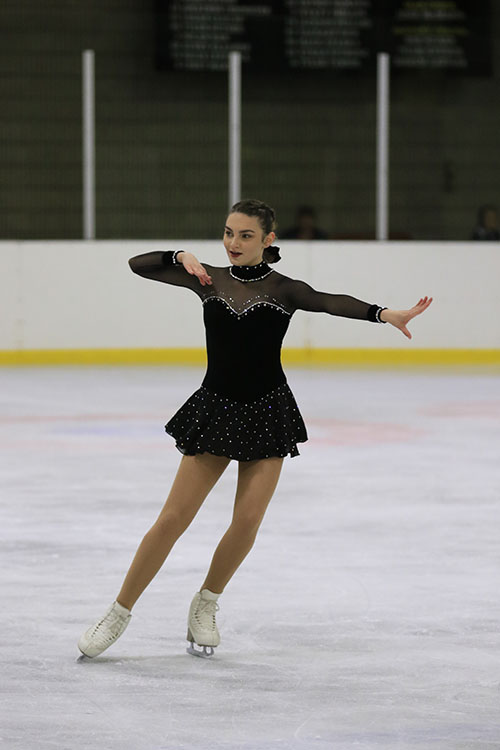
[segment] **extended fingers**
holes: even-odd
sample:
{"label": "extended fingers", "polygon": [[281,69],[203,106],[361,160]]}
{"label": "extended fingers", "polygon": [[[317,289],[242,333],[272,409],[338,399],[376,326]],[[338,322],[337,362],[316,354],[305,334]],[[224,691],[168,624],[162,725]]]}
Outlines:
{"label": "extended fingers", "polygon": [[212,280],[211,278],[204,268],[202,267],[203,268],[203,272],[201,276],[199,277],[201,282],[202,278],[207,284],[212,284]]}
{"label": "extended fingers", "polygon": [[212,280],[208,273],[207,273],[205,268],[201,265],[192,266],[190,265],[186,265],[185,268],[191,275],[196,275],[199,279],[202,285],[208,284],[212,284]]}
{"label": "extended fingers", "polygon": [[411,318],[425,311],[429,306],[433,300],[433,297],[425,297],[420,299],[416,305],[409,311]]}
{"label": "extended fingers", "polygon": [[426,309],[431,303],[433,299],[434,298],[430,297],[425,296],[425,297],[420,299],[416,306],[417,307],[421,307],[422,309]]}
{"label": "extended fingers", "polygon": [[200,266],[196,271],[196,275],[197,275],[202,285],[207,284],[211,284],[212,282],[211,278],[206,271],[203,266]]}

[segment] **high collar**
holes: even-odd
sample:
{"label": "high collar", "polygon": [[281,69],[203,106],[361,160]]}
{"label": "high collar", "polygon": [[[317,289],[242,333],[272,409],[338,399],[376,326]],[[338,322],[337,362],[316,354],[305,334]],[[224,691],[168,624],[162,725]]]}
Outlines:
{"label": "high collar", "polygon": [[256,281],[264,278],[274,270],[264,261],[263,261],[256,265],[250,266],[243,265],[239,266],[235,265],[231,265],[229,271],[232,277],[244,282]]}

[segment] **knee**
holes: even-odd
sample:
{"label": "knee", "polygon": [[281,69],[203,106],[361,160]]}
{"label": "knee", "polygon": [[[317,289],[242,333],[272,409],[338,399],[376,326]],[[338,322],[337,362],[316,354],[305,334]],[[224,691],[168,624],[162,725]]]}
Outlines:
{"label": "knee", "polygon": [[262,520],[262,514],[258,513],[252,509],[245,511],[237,512],[234,516],[231,525],[239,534],[254,538],[256,535]]}
{"label": "knee", "polygon": [[163,537],[180,536],[186,529],[189,526],[191,519],[187,518],[184,514],[173,511],[169,511],[160,515],[151,530]]}

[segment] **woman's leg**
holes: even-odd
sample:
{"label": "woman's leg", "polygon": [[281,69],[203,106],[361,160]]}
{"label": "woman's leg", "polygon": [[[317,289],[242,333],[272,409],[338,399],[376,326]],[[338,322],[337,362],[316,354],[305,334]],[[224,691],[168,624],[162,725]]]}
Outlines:
{"label": "woman's leg", "polygon": [[206,588],[215,593],[222,593],[226,585],[249,552],[253,545],[258,530],[264,515],[278,482],[283,462],[282,456],[245,462],[239,461],[238,480],[232,522],[219,544],[214,554],[208,574],[200,590]]}
{"label": "woman's leg", "polygon": [[176,541],[188,527],[200,508],[208,494],[227,467],[231,459],[206,453],[193,456],[183,456],[167,500],[156,521],[144,537],[136,553],[117,598],[118,603],[130,609],[159,570]]}

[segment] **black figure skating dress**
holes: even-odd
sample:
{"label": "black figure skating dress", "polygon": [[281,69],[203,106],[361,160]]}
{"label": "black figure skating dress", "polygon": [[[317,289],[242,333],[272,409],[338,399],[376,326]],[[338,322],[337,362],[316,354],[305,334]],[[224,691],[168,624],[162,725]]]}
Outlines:
{"label": "black figure skating dress", "polygon": [[276,456],[299,456],[297,444],[308,440],[306,427],[281,365],[281,344],[293,314],[297,309],[377,322],[380,308],[346,295],[329,294],[315,290],[306,283],[283,275],[273,269],[264,261],[255,266],[240,266],[216,267],[202,262],[213,283],[202,285],[197,277],[187,272],[181,263],[174,263],[173,251],[155,251],[136,256],[129,261],[131,269],[141,276],[190,289],[201,298],[206,332],[207,370],[200,388],[194,392],[165,425],[166,432],[175,438],[177,450],[186,455],[208,452],[240,461],[246,461]]}

